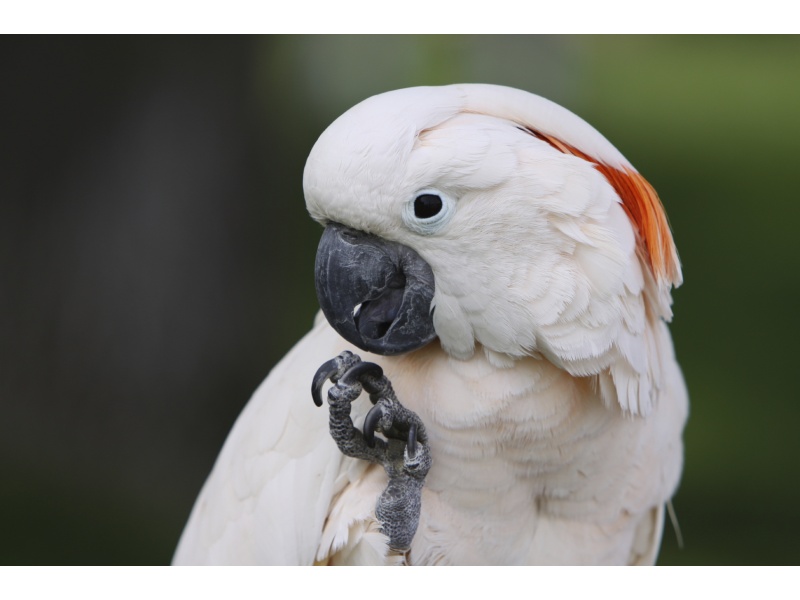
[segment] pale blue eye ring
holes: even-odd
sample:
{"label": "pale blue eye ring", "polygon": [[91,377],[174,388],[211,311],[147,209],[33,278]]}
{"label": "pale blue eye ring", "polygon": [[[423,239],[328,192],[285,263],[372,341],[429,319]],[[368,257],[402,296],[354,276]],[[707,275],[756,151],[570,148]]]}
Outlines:
{"label": "pale blue eye ring", "polygon": [[436,189],[427,188],[416,192],[404,206],[403,217],[405,223],[411,230],[424,235],[430,235],[437,232],[450,220],[455,208],[455,202],[447,195]]}

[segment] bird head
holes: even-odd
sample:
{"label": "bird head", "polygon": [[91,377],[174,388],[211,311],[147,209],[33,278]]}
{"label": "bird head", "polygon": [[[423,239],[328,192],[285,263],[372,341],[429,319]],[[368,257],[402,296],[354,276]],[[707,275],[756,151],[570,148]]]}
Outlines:
{"label": "bird head", "polygon": [[310,215],[326,227],[318,251],[316,267],[317,293],[326,318],[345,339],[365,350],[388,355],[413,351],[438,338],[443,349],[455,358],[467,359],[480,347],[493,363],[506,366],[525,356],[542,356],[577,375],[597,373],[622,355],[637,371],[642,364],[630,339],[641,335],[649,319],[670,318],[671,287],[681,282],[680,267],[661,203],[652,188],[602,135],[571,112],[539,96],[506,87],[476,84],[403,89],[375,96],[353,107],[327,128],[311,151],[304,173],[305,198]]}

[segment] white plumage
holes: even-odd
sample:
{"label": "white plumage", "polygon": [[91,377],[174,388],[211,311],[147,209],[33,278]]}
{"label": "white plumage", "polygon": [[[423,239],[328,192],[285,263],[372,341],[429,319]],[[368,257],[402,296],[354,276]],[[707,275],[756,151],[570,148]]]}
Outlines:
{"label": "white plumage", "polygon": [[[682,465],[682,432],[688,409],[687,395],[665,322],[671,318],[671,287],[681,283],[680,266],[660,202],[648,184],[602,135],[570,112],[536,95],[494,85],[458,85],[400,90],[369,98],[343,115],[323,133],[309,156],[303,181],[309,213],[321,223],[336,222],[412,248],[431,266],[435,279],[433,323],[438,340],[402,356],[377,356],[352,348],[322,318],[269,375],[238,419],[196,504],[175,555],[175,563],[358,564],[615,564],[655,562],[666,504],[676,488]],[[383,367],[403,404],[419,415],[427,429],[433,464],[424,486],[419,528],[407,555],[390,551],[374,514],[376,499],[388,481],[382,467],[342,456],[328,433],[327,409],[313,406],[308,389],[317,367],[346,348]],[[435,193],[443,199],[443,210],[434,218],[417,220],[411,207],[419,193]],[[353,404],[353,420],[358,427],[370,405],[366,395]]]}

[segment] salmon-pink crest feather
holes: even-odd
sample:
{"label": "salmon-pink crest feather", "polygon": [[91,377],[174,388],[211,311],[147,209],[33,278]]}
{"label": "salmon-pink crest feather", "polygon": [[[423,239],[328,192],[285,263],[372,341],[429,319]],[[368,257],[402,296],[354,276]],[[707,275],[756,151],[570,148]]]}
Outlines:
{"label": "salmon-pink crest feather", "polygon": [[534,135],[562,152],[576,156],[594,164],[616,191],[622,201],[623,207],[636,228],[640,243],[653,273],[660,285],[680,285],[682,281],[681,268],[665,210],[657,193],[650,183],[637,171],[629,167],[619,168],[605,164],[557,138],[527,129]]}
{"label": "salmon-pink crest feather", "polygon": [[637,231],[641,250],[662,293],[682,283],[681,267],[664,208],[654,188],[605,137],[581,118],[562,107],[546,99],[523,91],[501,86],[487,85],[463,84],[454,87],[463,91],[466,111],[507,118],[563,153],[579,157],[595,165],[619,195],[622,205]]}

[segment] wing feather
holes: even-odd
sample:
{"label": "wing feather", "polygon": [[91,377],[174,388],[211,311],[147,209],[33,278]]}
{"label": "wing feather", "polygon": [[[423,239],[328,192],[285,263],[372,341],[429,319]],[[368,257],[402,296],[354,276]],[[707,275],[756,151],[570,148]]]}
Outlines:
{"label": "wing feather", "polygon": [[328,433],[328,410],[315,407],[310,396],[310,383],[318,366],[348,346],[322,319],[315,326],[272,371],[255,393],[235,424],[196,502],[173,559],[174,564],[313,564],[332,499],[350,482],[344,469],[350,468]]}

